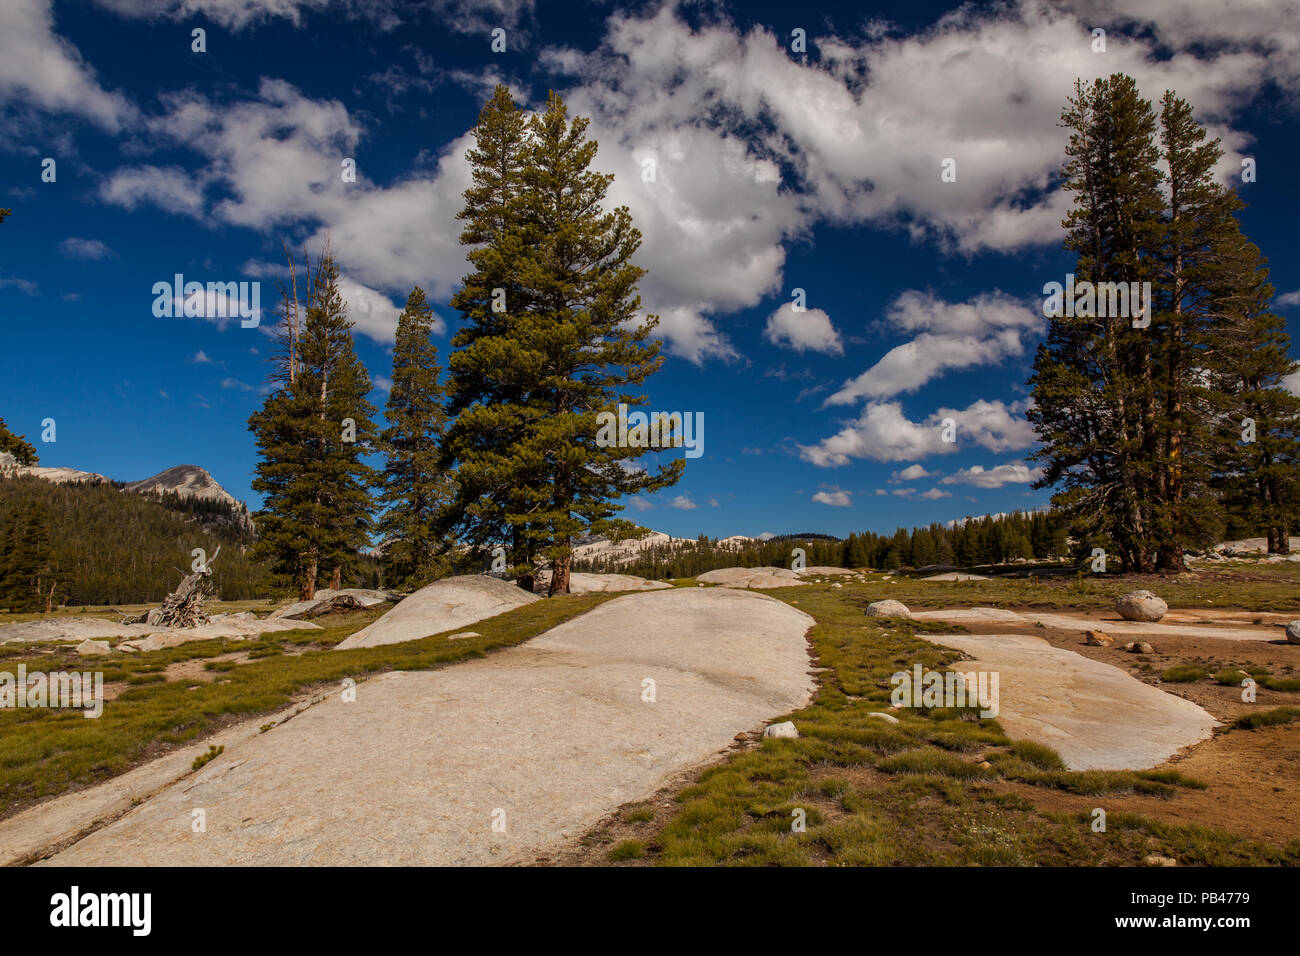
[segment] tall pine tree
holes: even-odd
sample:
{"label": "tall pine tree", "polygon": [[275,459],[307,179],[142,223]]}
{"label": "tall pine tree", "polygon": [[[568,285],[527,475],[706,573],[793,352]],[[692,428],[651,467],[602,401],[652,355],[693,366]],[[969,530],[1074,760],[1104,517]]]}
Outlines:
{"label": "tall pine tree", "polygon": [[521,585],[529,587],[535,560],[551,566],[550,593],[568,593],[574,540],[590,534],[625,533],[632,523],[617,518],[619,496],[666,487],[678,480],[685,462],[674,461],[652,473],[629,465],[644,449],[598,442],[598,414],[615,411],[618,404],[641,405],[645,398],[622,390],[641,385],[662,363],[657,344],[648,341],[658,318],[639,319],[640,300],[635,289],[644,272],[629,261],[642,241],[625,206],[606,212],[602,204],[612,177],[589,169],[598,145],[586,138],[587,119],[569,119],[562,99],[552,92],[544,112],[530,118],[525,126],[506,89],[499,87],[481,117],[473,154],[475,184],[466,194],[464,244],[477,246],[468,256],[475,267],[454,303],[466,320],[450,362],[450,407],[458,414],[446,447],[457,462],[465,534],[476,545],[498,540],[507,546]]}
{"label": "tall pine tree", "polygon": [[289,345],[294,368],[280,367],[271,381],[278,386],[249,421],[262,457],[251,488],[264,494],[264,509],[255,515],[260,537],[254,548],[255,556],[269,558],[278,574],[292,582],[302,600],[310,599],[325,574],[331,587],[337,587],[367,539],[370,525],[372,470],[361,457],[372,449],[375,436],[368,374],[355,354],[346,303],[340,294],[338,271],[328,247],[310,276],[300,336]]}
{"label": "tall pine tree", "polygon": [[436,347],[431,341],[435,318],[421,287],[413,288],[398,322],[393,359],[392,385],[384,414],[388,425],[380,435],[380,446],[387,460],[379,480],[381,505],[386,509],[376,525],[380,535],[385,584],[391,587],[420,588],[447,568],[448,545],[437,527],[452,498],[452,479],[440,465],[440,447],[445,429],[444,392]]}

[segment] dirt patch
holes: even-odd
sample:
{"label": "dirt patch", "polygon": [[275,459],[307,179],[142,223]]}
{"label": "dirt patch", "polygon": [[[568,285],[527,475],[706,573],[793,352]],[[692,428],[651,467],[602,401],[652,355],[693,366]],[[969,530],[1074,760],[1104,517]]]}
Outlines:
{"label": "dirt patch", "polygon": [[251,659],[247,652],[232,652],[211,657],[199,658],[169,664],[163,672],[167,681],[184,681],[192,684],[210,682],[224,675],[224,672],[206,667],[209,662],[222,661],[232,661],[240,665]]}
{"label": "dirt patch", "polygon": [[1173,799],[1141,795],[1081,796],[1025,784],[1001,783],[997,788],[1021,795],[1046,812],[1065,813],[1089,812],[1098,806],[1108,813],[1131,812],[1172,823],[1189,823],[1224,829],[1241,836],[1283,846],[1300,836],[1300,751],[1300,728],[1294,725],[1222,732],[1163,765],[1208,785],[1206,790],[1181,789]]}

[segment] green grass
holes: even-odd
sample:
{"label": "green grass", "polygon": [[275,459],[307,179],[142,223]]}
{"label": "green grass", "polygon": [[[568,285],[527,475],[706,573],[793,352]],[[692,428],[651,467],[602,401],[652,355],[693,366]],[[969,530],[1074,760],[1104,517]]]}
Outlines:
{"label": "green grass", "polygon": [[640,840],[625,840],[616,845],[609,853],[609,859],[615,862],[638,859],[645,855],[646,847]]}
{"label": "green grass", "polygon": [[1200,681],[1210,676],[1205,669],[1196,665],[1185,664],[1175,666],[1165,670],[1161,676],[1162,681],[1172,683],[1188,683]]}
{"label": "green grass", "polygon": [[[1089,796],[1143,794],[1175,799],[1180,791],[1205,785],[1174,771],[1067,771],[1058,753],[1042,744],[1009,740],[995,721],[980,718],[977,709],[902,709],[895,725],[868,716],[889,706],[890,674],[919,662],[927,669],[943,670],[961,655],[921,639],[917,632],[943,630],[941,625],[864,618],[865,604],[882,596],[861,585],[839,589],[815,586],[766,592],[812,615],[817,620],[809,635],[823,670],[819,689],[807,708],[772,720],[793,720],[801,735],[795,739],[764,739],[756,748],[740,751],[706,771],[676,796],[677,808],[663,824],[637,835],[647,846],[645,862],[667,865],[1136,865],[1151,852],[1214,865],[1300,863],[1300,841],[1283,849],[1210,828],[1160,822],[1130,814],[1112,813],[1106,834],[1092,833],[1090,817],[1048,813],[1005,785],[1010,783]],[[791,813],[803,809],[807,831],[792,832]]]}
{"label": "green grass", "polygon": [[[890,597],[908,605],[969,607],[974,605],[1050,609],[1110,610],[1119,596],[1138,588],[1148,588],[1159,594],[1171,607],[1291,612],[1295,607],[1295,595],[1300,592],[1300,566],[1293,564],[1277,565],[1236,564],[1217,566],[1183,577],[1153,577],[1083,574],[1060,574],[1048,576],[996,577],[986,581],[960,582],[928,582],[896,573],[886,582],[879,573],[868,572],[866,585],[847,584],[841,589],[869,594],[872,601]],[[1015,573],[1024,573],[1023,565]]]}
{"label": "green grass", "polygon": [[1282,725],[1289,724],[1300,720],[1300,708],[1290,707],[1280,707],[1270,710],[1248,714],[1240,717],[1233,723],[1233,727],[1240,729],[1253,730],[1260,727]]}
{"label": "green grass", "polygon": [[[382,614],[385,608],[373,608],[329,618],[325,629],[282,632],[253,641],[202,641],[156,651],[87,662],[65,645],[43,654],[42,648],[25,645],[21,655],[6,655],[3,668],[11,671],[21,662],[33,671],[101,669],[105,682],[127,681],[127,689],[106,704],[99,719],[85,719],[81,712],[52,709],[0,709],[0,816],[6,816],[34,801],[120,774],[140,761],[195,742],[232,722],[269,714],[288,705],[298,695],[340,686],[343,678],[361,679],[384,671],[430,669],[486,654],[524,641],[599,604],[617,594],[568,595],[536,602],[473,625],[480,637],[447,641],[444,635],[378,647],[333,651],[332,646]],[[254,659],[238,666],[232,660],[207,661],[205,666],[224,674],[220,682],[165,681],[163,672],[168,664],[213,657],[234,651],[249,652]],[[295,655],[282,651],[306,646],[311,648]]]}

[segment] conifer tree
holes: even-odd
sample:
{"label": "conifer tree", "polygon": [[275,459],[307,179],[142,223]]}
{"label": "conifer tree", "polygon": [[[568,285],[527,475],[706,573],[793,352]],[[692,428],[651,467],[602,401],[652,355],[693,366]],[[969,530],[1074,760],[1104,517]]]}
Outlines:
{"label": "conifer tree", "polygon": [[601,207],[612,176],[590,170],[598,144],[586,138],[587,119],[569,120],[562,98],[552,92],[545,111],[532,117],[522,130],[507,91],[499,87],[476,130],[475,186],[466,193],[464,244],[479,246],[469,256],[476,268],[453,303],[467,321],[450,361],[450,405],[458,417],[449,434],[448,453],[456,459],[466,533],[475,544],[497,539],[507,543],[522,586],[530,587],[533,560],[547,561],[551,568],[550,593],[567,593],[574,540],[584,535],[626,532],[632,523],[618,519],[618,496],[667,487],[679,478],[685,463],[677,459],[653,473],[625,465],[645,450],[599,441],[598,416],[622,404],[639,405],[645,399],[622,389],[641,385],[662,363],[657,343],[647,341],[658,317],[639,320],[640,299],[635,289],[644,272],[629,261],[642,241],[625,206],[608,212]]}
{"label": "conifer tree", "polygon": [[459,241],[471,249],[466,256],[473,268],[450,303],[462,316],[448,361],[447,410],[452,419],[444,442],[443,469],[455,466],[458,495],[455,507],[448,510],[444,529],[481,553],[492,545],[504,545],[508,553],[506,573],[516,576],[521,588],[532,591],[536,547],[519,516],[530,513],[526,486],[506,475],[501,465],[504,450],[527,425],[519,403],[527,389],[527,375],[507,337],[510,307],[521,311],[527,299],[510,264],[522,255],[524,239],[520,200],[527,120],[506,86],[498,84],[491,99],[485,104],[474,130],[475,146],[467,153],[473,179],[458,217],[466,223]]}
{"label": "conifer tree", "polygon": [[279,385],[249,422],[262,457],[252,487],[264,495],[264,509],[255,515],[260,536],[254,548],[256,556],[269,558],[278,574],[294,583],[302,600],[311,599],[323,574],[330,574],[329,586],[336,587],[366,541],[370,525],[372,470],[360,458],[372,448],[375,435],[368,374],[355,354],[346,305],[339,290],[339,272],[327,248],[310,278],[301,336],[292,346],[297,368],[291,377],[284,368],[272,380]]}
{"label": "conifer tree", "polygon": [[[1158,482],[1157,372],[1154,367],[1153,328],[1132,328],[1131,318],[1083,301],[1073,314],[1051,318],[1047,342],[1038,348],[1031,380],[1035,404],[1028,414],[1043,445],[1032,457],[1045,463],[1044,476],[1035,487],[1060,487],[1052,502],[1072,519],[1076,539],[1092,541],[1119,555],[1125,571],[1148,572],[1154,568],[1157,549],[1153,490]],[[1070,130],[1064,188],[1075,193],[1074,205],[1063,224],[1067,231],[1065,247],[1076,254],[1076,282],[1154,283],[1163,205],[1154,112],[1131,78],[1117,74],[1089,85],[1079,82],[1062,115],[1062,124]]]}
{"label": "conifer tree", "polygon": [[438,532],[438,521],[445,513],[451,498],[451,477],[444,472],[440,463],[440,446],[445,430],[444,392],[436,347],[431,341],[435,318],[422,289],[414,287],[398,322],[393,359],[392,384],[385,412],[388,427],[380,434],[380,445],[387,458],[381,477],[379,501],[386,509],[376,525],[382,540],[382,565],[387,586],[419,588],[446,570],[447,543]]}
{"label": "conifer tree", "polygon": [[1214,430],[1217,439],[1215,485],[1235,527],[1247,537],[1263,534],[1270,554],[1290,554],[1290,533],[1300,525],[1300,398],[1288,391],[1282,381],[1300,370],[1300,364],[1289,358],[1290,339],[1285,330],[1285,321],[1268,309],[1273,293],[1259,249],[1237,233],[1218,248],[1225,265],[1216,293],[1220,308],[1211,336]]}
{"label": "conifer tree", "polygon": [[38,464],[38,456],[34,446],[25,440],[25,436],[12,433],[5,424],[4,420],[0,417],[0,453],[9,453],[13,455],[19,465],[28,466],[34,466]]}

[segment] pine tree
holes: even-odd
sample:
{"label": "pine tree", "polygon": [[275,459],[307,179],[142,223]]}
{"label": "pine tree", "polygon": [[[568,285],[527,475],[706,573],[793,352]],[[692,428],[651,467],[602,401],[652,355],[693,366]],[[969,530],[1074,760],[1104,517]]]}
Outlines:
{"label": "pine tree", "polygon": [[527,303],[511,263],[521,255],[524,239],[520,200],[527,120],[505,86],[499,84],[481,112],[474,131],[475,145],[467,154],[473,177],[458,218],[465,221],[460,243],[471,247],[466,256],[473,268],[450,303],[463,317],[448,361],[447,410],[452,419],[444,444],[442,467],[449,470],[454,462],[459,495],[442,527],[479,552],[503,542],[508,550],[507,573],[515,575],[522,588],[532,591],[535,548],[518,517],[531,511],[524,485],[512,482],[500,466],[503,451],[527,425],[519,407],[528,381],[504,337],[508,327],[508,306],[520,311]]}
{"label": "pine tree", "polygon": [[398,322],[393,360],[392,384],[385,412],[388,427],[381,433],[380,444],[387,461],[380,479],[380,502],[386,509],[377,525],[382,541],[382,563],[386,585],[410,588],[423,586],[446,570],[447,543],[438,533],[438,519],[445,513],[452,496],[451,479],[440,465],[440,446],[445,430],[444,393],[436,346],[430,341],[435,318],[421,287],[413,288]]}
{"label": "pine tree", "polygon": [[278,387],[249,421],[262,457],[252,488],[264,494],[264,509],[255,515],[260,536],[253,553],[270,560],[278,574],[293,582],[303,600],[312,598],[322,571],[331,575],[330,586],[337,587],[367,540],[370,523],[372,470],[361,459],[374,442],[373,407],[368,401],[369,377],[355,353],[345,303],[338,289],[339,272],[327,248],[310,278],[301,336],[291,347],[297,365],[291,374],[283,366],[273,378]]}
{"label": "pine tree", "polygon": [[25,440],[25,436],[12,433],[5,424],[4,420],[0,417],[0,453],[8,453],[14,456],[17,464],[24,466],[36,466],[39,460],[34,446]]}
{"label": "pine tree", "polygon": [[[1035,487],[1060,487],[1052,502],[1071,518],[1076,538],[1097,542],[1119,555],[1125,571],[1152,571],[1157,547],[1151,490],[1157,486],[1156,448],[1158,443],[1156,372],[1153,366],[1153,328],[1132,329],[1131,319],[1083,302],[1074,315],[1051,318],[1047,342],[1038,348],[1031,380],[1035,406],[1028,412],[1043,445],[1032,457],[1045,463],[1044,476]],[[1155,282],[1155,253],[1160,242],[1162,208],[1155,114],[1130,77],[1117,74],[1087,86],[1080,81],[1062,114],[1062,124],[1071,130],[1064,173],[1066,189],[1075,193],[1074,205],[1063,224],[1067,231],[1066,248],[1076,253],[1076,282]]]}
{"label": "pine tree", "polygon": [[1290,342],[1283,319],[1267,308],[1273,294],[1259,249],[1238,234],[1221,244],[1218,251],[1226,265],[1215,293],[1220,307],[1211,342],[1215,434],[1219,439],[1215,484],[1230,515],[1247,536],[1264,535],[1269,553],[1290,554],[1290,533],[1300,522],[1300,399],[1283,387],[1282,380],[1300,370],[1300,364],[1288,358]]}
{"label": "pine tree", "polygon": [[0,224],[4,221],[7,216],[11,215],[11,209],[0,209]]}
{"label": "pine tree", "polygon": [[[662,363],[657,343],[647,342],[658,318],[637,319],[641,301],[635,289],[644,271],[629,262],[642,241],[625,206],[608,213],[601,207],[612,176],[589,170],[598,145],[586,138],[587,119],[569,120],[562,98],[552,92],[545,111],[531,118],[521,133],[508,92],[499,87],[476,130],[475,187],[467,192],[465,244],[479,246],[469,256],[476,268],[453,303],[466,318],[466,329],[453,344],[461,346],[451,357],[450,407],[459,414],[449,434],[448,453],[457,460],[464,528],[474,544],[504,539],[523,586],[530,586],[533,560],[550,562],[550,593],[567,593],[574,540],[586,535],[628,532],[632,523],[617,518],[619,496],[663,488],[678,480],[685,463],[677,459],[653,473],[624,465],[645,450],[602,441],[598,415],[645,400],[622,389],[641,385]],[[504,291],[504,312],[493,308],[498,289]],[[491,183],[502,195],[482,193]]]}

